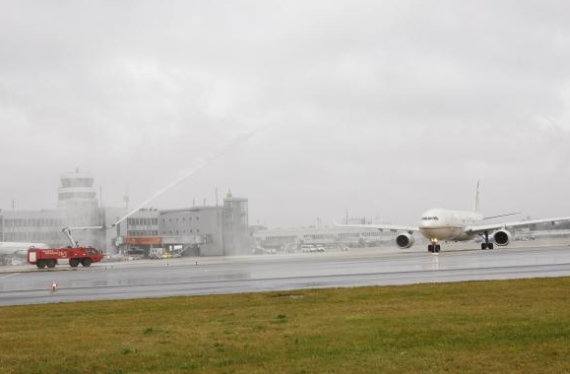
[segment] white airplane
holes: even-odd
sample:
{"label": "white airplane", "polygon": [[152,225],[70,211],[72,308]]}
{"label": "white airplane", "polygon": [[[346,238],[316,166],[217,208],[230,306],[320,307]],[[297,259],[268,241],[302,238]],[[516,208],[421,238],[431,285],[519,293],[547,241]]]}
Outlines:
{"label": "white airplane", "polygon": [[418,227],[387,225],[340,225],[343,226],[376,228],[382,231],[386,230],[398,232],[395,241],[399,248],[410,248],[414,243],[413,233],[418,232],[429,240],[428,251],[434,253],[440,252],[441,247],[439,241],[465,241],[472,240],[477,236],[482,237],[481,250],[494,249],[494,243],[500,246],[507,246],[512,238],[509,229],[517,227],[522,227],[540,223],[570,221],[570,217],[564,217],[540,219],[505,223],[485,223],[486,220],[517,214],[513,213],[489,217],[484,217],[479,211],[479,182],[477,185],[474,211],[457,211],[439,208],[427,210],[421,217]]}
{"label": "white airplane", "polygon": [[0,242],[0,256],[16,256],[18,255],[23,256],[27,255],[27,250],[30,248],[46,248],[50,247],[47,244],[41,243],[13,242]]}

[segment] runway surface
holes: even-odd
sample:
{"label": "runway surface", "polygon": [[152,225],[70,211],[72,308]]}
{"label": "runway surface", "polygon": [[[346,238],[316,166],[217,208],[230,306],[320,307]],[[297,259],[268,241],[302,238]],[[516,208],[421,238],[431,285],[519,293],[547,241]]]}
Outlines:
{"label": "runway surface", "polygon": [[[3,267],[0,271],[0,305],[13,305],[119,299],[150,298],[171,296],[217,294],[338,287],[348,287],[500,279],[570,276],[570,248],[566,242],[543,245],[527,242],[525,247],[511,246],[495,250],[460,249],[450,245],[437,255],[430,254],[422,248],[402,251],[396,248],[380,248],[354,249],[347,252],[282,254],[223,258],[192,258],[161,260],[142,260],[138,261],[94,264],[89,268],[72,269],[66,266],[58,266],[58,270],[40,270],[30,265]],[[55,281],[58,285],[58,290],[52,293],[49,286]]]}

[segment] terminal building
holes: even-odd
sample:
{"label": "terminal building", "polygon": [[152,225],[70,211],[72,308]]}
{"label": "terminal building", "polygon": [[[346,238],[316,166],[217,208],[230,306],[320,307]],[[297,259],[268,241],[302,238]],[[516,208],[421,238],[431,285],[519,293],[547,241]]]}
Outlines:
{"label": "terminal building", "polygon": [[127,208],[103,207],[98,198],[93,178],[89,174],[77,171],[62,175],[58,193],[57,208],[52,210],[28,211],[0,211],[0,242],[18,242],[41,243],[51,247],[62,247],[73,245],[62,231],[66,227],[72,228],[73,240],[82,246],[92,246],[101,249],[109,254],[126,253],[131,250],[138,250],[144,255],[155,246],[175,250],[184,254],[208,256],[231,255],[249,253],[250,241],[248,222],[248,199],[233,197],[229,192],[222,206],[206,206],[167,210],[161,210],[149,208],[139,210],[113,228],[112,225],[127,215]]}
{"label": "terminal building", "polygon": [[388,231],[381,231],[374,228],[333,226],[335,227],[308,227],[280,229],[273,229],[257,230],[253,235],[256,242],[257,246],[266,249],[288,250],[295,249],[304,244],[322,245],[324,246],[333,245],[341,247],[359,247],[389,245],[394,243],[395,239],[395,233]]}
{"label": "terminal building", "polygon": [[[57,209],[36,211],[0,211],[0,242],[24,242],[43,243],[51,247],[59,247],[71,245],[61,230],[66,227],[104,226],[107,211],[99,207],[99,203],[96,196],[96,190],[93,186],[94,179],[85,173],[77,172],[67,173],[61,176],[61,185],[58,192]],[[88,242],[90,246],[105,248],[106,242],[104,236],[89,230],[82,230],[72,233],[77,241],[83,245]]]}
{"label": "terminal building", "polygon": [[[248,200],[244,198],[234,198],[229,192],[222,206],[204,206],[166,210],[141,210],[127,220],[127,224],[121,227],[120,238],[124,237],[125,241],[117,246],[127,253],[134,247],[146,252],[155,247],[162,247],[172,251],[182,252],[187,255],[202,256],[221,256],[249,254],[252,240],[249,234]],[[130,246],[125,248],[120,245]]]}

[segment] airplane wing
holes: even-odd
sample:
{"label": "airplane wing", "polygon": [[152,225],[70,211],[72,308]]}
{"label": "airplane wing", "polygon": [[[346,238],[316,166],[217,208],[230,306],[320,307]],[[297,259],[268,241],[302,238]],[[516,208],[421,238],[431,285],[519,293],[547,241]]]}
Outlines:
{"label": "airplane wing", "polygon": [[473,234],[500,229],[505,229],[517,227],[522,227],[529,226],[534,224],[543,223],[550,223],[554,224],[558,222],[566,221],[570,221],[570,217],[559,217],[557,218],[550,218],[531,220],[511,222],[509,223],[499,223],[480,225],[475,225],[466,227],[465,231],[470,234]]}
{"label": "airplane wing", "polygon": [[377,229],[381,231],[386,231],[399,232],[403,231],[412,233],[413,232],[419,232],[419,227],[403,226],[394,225],[374,224],[359,224],[361,225],[355,224],[335,224],[335,226],[340,227],[345,227],[366,228]]}

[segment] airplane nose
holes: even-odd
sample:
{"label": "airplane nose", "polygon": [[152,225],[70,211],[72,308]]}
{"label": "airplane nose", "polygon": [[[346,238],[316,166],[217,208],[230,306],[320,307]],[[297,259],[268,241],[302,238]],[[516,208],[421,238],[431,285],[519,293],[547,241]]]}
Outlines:
{"label": "airplane nose", "polygon": [[428,220],[424,220],[420,222],[419,227],[421,228],[425,227],[426,228],[435,227],[439,226],[439,225],[438,221]]}

